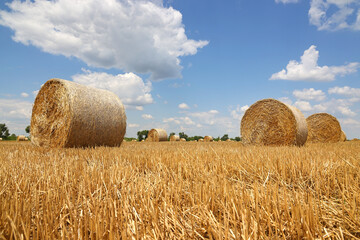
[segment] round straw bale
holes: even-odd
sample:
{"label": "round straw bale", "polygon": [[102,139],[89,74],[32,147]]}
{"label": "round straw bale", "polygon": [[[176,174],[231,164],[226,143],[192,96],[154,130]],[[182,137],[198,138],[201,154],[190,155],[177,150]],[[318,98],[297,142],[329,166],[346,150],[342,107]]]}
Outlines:
{"label": "round straw bale", "polygon": [[342,129],[341,134],[340,141],[343,142],[347,140],[347,138],[345,133]]}
{"label": "round straw bale", "polygon": [[21,135],[17,136],[17,141],[26,141],[26,137],[24,135]]}
{"label": "round straw bale", "polygon": [[209,136],[205,136],[204,138],[204,142],[212,142],[213,141],[213,137]]}
{"label": "round straw bale", "polygon": [[26,136],[25,139],[25,141],[28,141],[29,140]]}
{"label": "round straw bale", "polygon": [[202,138],[197,141],[199,142],[204,142],[204,138],[203,140]]}
{"label": "round straw bale", "polygon": [[151,129],[148,134],[148,141],[152,142],[167,141],[167,134],[165,130],[163,129]]}
{"label": "round straw bale", "polygon": [[301,146],[306,142],[308,129],[307,128],[306,121],[302,113],[296,108],[274,99],[264,99],[259,101],[258,101],[252,105],[246,111],[241,121],[241,134],[243,143],[247,144],[268,145],[272,145],[276,146],[283,145],[294,145]]}
{"label": "round straw bale", "polygon": [[185,138],[181,138],[180,141],[182,142],[186,142],[186,139]]}
{"label": "round straw bale", "polygon": [[180,141],[180,137],[177,135],[174,135],[170,136],[170,141]]}
{"label": "round straw bale", "polygon": [[231,142],[231,139],[227,139],[226,142]]}
{"label": "round straw bale", "polygon": [[325,113],[318,113],[310,116],[306,119],[309,133],[307,142],[313,142],[332,143],[339,142],[341,138],[341,128],[340,124],[337,119],[333,116],[329,114]]}
{"label": "round straw bale", "polygon": [[51,79],[44,84],[40,90],[35,100],[32,112],[31,127],[32,142],[37,146],[52,147],[90,147],[102,145],[105,146],[120,146],[124,138],[126,130],[126,114],[122,103],[118,97],[112,92],[81,85],[70,81],[59,79]]}
{"label": "round straw bale", "polygon": [[1,141],[4,139],[0,138],[0,142]]}

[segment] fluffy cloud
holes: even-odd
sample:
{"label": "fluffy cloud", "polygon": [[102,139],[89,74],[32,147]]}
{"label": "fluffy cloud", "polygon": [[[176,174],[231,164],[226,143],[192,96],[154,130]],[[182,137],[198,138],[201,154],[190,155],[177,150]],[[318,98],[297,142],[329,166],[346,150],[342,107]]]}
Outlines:
{"label": "fluffy cloud", "polygon": [[341,125],[348,125],[354,127],[360,128],[360,121],[350,118],[345,118],[347,119],[339,119],[341,123]]}
{"label": "fluffy cloud", "polygon": [[153,119],[153,116],[149,114],[143,114],[142,117],[144,119]]}
{"label": "fluffy cloud", "polygon": [[360,30],[360,2],[357,0],[312,0],[310,8],[308,14],[310,23],[316,26],[320,30],[336,30],[343,29]]}
{"label": "fluffy cloud", "polygon": [[275,0],[276,3],[281,3],[285,4],[292,3],[296,3],[300,1],[298,0]]}
{"label": "fluffy cloud", "polygon": [[163,122],[166,123],[170,123],[172,122],[179,125],[182,124],[191,125],[195,125],[195,121],[194,123],[193,120],[188,117],[170,117],[172,118],[163,119]]}
{"label": "fluffy cloud", "polygon": [[331,81],[335,80],[335,77],[339,75],[342,76],[352,73],[356,72],[359,67],[360,67],[360,63],[356,62],[350,63],[346,65],[340,66],[318,66],[317,64],[319,56],[319,51],[316,50],[316,46],[312,45],[309,49],[305,50],[304,53],[301,57],[301,61],[291,60],[286,67],[286,70],[284,69],[277,73],[272,74],[269,80],[281,80],[304,81]]}
{"label": "fluffy cloud", "polygon": [[302,111],[309,111],[313,110],[313,109],[310,103],[306,101],[297,101],[294,103],[294,107],[295,106]]}
{"label": "fluffy cloud", "polygon": [[29,94],[24,92],[20,94],[22,95],[21,96],[25,98],[29,96]]}
{"label": "fluffy cloud", "polygon": [[233,119],[240,120],[241,120],[245,112],[249,107],[248,105],[245,105],[241,107],[240,106],[239,104],[236,109],[231,111],[230,114],[231,115]]}
{"label": "fluffy cloud", "polygon": [[181,109],[190,109],[190,108],[186,103],[182,103],[177,106]]}
{"label": "fluffy cloud", "polygon": [[347,96],[360,97],[360,88],[352,88],[348,86],[340,87],[336,87],[338,86],[331,88],[328,91],[329,94],[336,94],[343,95]]}
{"label": "fluffy cloud", "polygon": [[216,121],[215,117],[219,112],[216,110],[211,110],[207,112],[197,112],[189,113],[189,115],[198,119],[202,124],[213,125],[214,125]]}
{"label": "fluffy cloud", "polygon": [[352,117],[356,115],[356,113],[351,110],[348,106],[338,106],[337,109],[340,113],[346,116],[348,116]]}
{"label": "fluffy cloud", "polygon": [[32,1],[13,1],[7,4],[9,11],[4,10],[0,11],[0,25],[11,28],[14,32],[13,40],[28,45],[33,45],[48,53],[63,55],[67,57],[77,57],[90,66],[121,69],[127,72],[150,73],[152,79],[157,80],[180,77],[181,67],[179,57],[196,54],[198,49],[207,45],[208,41],[197,41],[187,38],[182,20],[182,14],[171,7],[167,8],[162,5],[162,1],[128,0],[90,0],[86,1],[58,0],[45,1],[40,0]]}
{"label": "fluffy cloud", "polygon": [[119,97],[126,106],[130,106],[139,109],[137,110],[142,110],[144,105],[151,104],[154,102],[151,93],[152,85],[150,81],[144,82],[141,78],[133,73],[129,73],[123,74],[113,75],[103,72],[92,72],[88,70],[84,70],[84,74],[78,74],[71,77],[75,82],[86,85],[111,91],[118,95]]}
{"label": "fluffy cloud", "polygon": [[0,99],[0,116],[4,116],[8,119],[31,119],[32,103],[15,99]]}
{"label": "fluffy cloud", "polygon": [[127,126],[130,128],[134,128],[139,127],[139,124],[133,124],[129,123]]}
{"label": "fluffy cloud", "polygon": [[293,94],[297,99],[306,100],[312,100],[321,101],[325,99],[325,93],[321,90],[316,90],[313,88],[309,88],[311,89],[295,90],[294,89]]}

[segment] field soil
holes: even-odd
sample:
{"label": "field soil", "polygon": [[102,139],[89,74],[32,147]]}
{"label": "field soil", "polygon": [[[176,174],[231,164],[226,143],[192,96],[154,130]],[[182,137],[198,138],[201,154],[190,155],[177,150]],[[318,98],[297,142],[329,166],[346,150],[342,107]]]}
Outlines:
{"label": "field soil", "polygon": [[29,142],[4,142],[0,143],[0,239],[317,239],[360,239],[360,141],[326,144],[308,144],[303,147],[267,147],[245,146],[238,142],[205,143],[187,142],[124,142],[120,148],[103,147],[72,149],[51,149],[36,147]]}

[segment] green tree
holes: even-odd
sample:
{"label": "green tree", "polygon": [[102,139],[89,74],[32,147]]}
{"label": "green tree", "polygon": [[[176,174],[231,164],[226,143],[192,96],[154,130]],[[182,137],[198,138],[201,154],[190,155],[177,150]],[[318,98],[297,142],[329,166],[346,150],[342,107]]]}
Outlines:
{"label": "green tree", "polygon": [[5,123],[1,124],[0,125],[0,137],[3,138],[8,138],[10,134],[8,128]]}
{"label": "green tree", "polygon": [[229,139],[228,134],[224,134],[222,138],[221,136],[221,141],[227,141],[225,140]]}
{"label": "green tree", "polygon": [[28,133],[29,135],[30,131],[30,125],[28,125],[25,129],[26,133]]}
{"label": "green tree", "polygon": [[183,138],[187,140],[188,140],[188,135],[187,135],[183,132],[179,132],[179,135],[180,139]]}
{"label": "green tree", "polygon": [[143,131],[139,131],[137,132],[138,140],[139,141],[145,140],[147,138],[148,134],[149,131],[147,130],[141,130]]}

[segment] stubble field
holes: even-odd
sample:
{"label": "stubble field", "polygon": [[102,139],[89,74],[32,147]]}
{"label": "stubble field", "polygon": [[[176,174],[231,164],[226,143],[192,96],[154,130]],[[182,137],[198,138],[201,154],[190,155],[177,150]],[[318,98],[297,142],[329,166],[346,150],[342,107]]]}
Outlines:
{"label": "stubble field", "polygon": [[348,142],[332,144],[314,144],[303,147],[265,147],[245,146],[236,142],[207,143],[181,142],[148,143],[124,142],[120,148],[101,147],[90,149],[50,149],[34,147],[29,142],[0,142],[0,239],[315,239],[360,239],[360,142]]}

